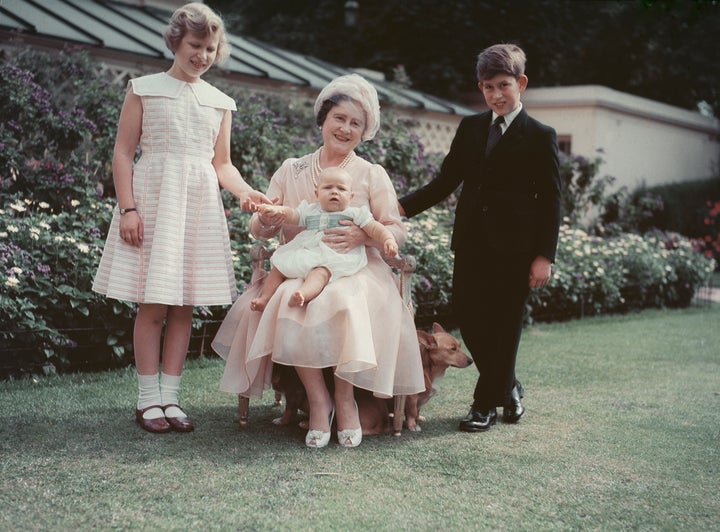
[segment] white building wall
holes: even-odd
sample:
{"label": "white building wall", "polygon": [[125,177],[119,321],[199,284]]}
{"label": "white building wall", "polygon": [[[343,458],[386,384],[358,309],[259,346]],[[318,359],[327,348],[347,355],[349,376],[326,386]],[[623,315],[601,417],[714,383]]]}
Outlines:
{"label": "white building wall", "polygon": [[719,175],[720,161],[720,120],[694,112],[598,86],[578,86],[528,89],[523,96],[523,102],[529,114],[556,129],[559,136],[570,136],[572,154],[590,157],[600,156],[605,162],[600,171],[602,175],[611,175],[617,178],[616,184],[632,188],[642,183],[653,185],[710,178]]}

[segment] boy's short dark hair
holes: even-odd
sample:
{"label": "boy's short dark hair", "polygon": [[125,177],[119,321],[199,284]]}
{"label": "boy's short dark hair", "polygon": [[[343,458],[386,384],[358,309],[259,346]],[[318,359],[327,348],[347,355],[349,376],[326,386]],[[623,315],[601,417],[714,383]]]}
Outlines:
{"label": "boy's short dark hair", "polygon": [[490,79],[500,74],[510,75],[518,78],[524,74],[525,70],[526,56],[523,50],[519,46],[512,44],[497,44],[484,49],[478,56],[476,67],[477,79],[481,82],[486,79]]}

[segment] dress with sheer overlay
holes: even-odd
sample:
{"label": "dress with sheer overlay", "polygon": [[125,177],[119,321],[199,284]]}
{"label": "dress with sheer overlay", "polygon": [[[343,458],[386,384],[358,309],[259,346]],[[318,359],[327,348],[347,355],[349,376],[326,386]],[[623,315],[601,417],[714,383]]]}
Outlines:
{"label": "dress with sheer overlay", "polygon": [[[400,297],[397,277],[383,260],[377,248],[366,246],[368,264],[354,275],[340,278],[327,285],[321,293],[304,307],[290,307],[287,300],[299,288],[303,279],[287,279],[272,297],[262,313],[251,310],[250,301],[259,295],[264,277],[254,281],[230,309],[212,343],[214,350],[227,361],[220,385],[220,390],[249,397],[259,397],[270,384],[273,363],[316,368],[335,367],[337,376],[380,397],[422,392],[425,388],[418,343],[412,314]],[[354,156],[345,168],[353,178],[352,189],[355,195],[350,206],[368,206],[374,218],[389,227],[400,245],[405,241],[406,233],[398,212],[396,195],[385,169]],[[279,198],[281,204],[296,208],[303,200],[314,201],[313,171],[310,154],[299,159],[287,159],[273,177],[266,195],[270,198]],[[290,241],[303,227],[284,225],[283,230],[284,239]]]}
{"label": "dress with sheer overlay", "polygon": [[225,112],[237,109],[232,99],[204,81],[189,83],[176,79],[164,72],[131,80],[128,88],[142,98],[143,114],[140,142],[141,154],[133,169],[133,193],[135,204],[144,224],[144,238],[141,247],[132,246],[121,239],[119,233],[120,214],[116,207],[92,289],[109,297],[135,302],[174,305],[229,305],[237,295],[227,223],[216,172],[212,164],[215,144]]}

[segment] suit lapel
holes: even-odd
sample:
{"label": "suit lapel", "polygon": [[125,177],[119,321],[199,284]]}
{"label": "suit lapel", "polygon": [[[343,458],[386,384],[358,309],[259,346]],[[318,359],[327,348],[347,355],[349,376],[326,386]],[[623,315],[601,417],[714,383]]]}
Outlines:
{"label": "suit lapel", "polygon": [[[523,141],[525,135],[527,120],[527,114],[524,108],[523,108],[510,125],[495,148],[488,157],[489,160],[501,153],[507,154],[509,150],[511,153],[514,146]],[[488,133],[486,131],[485,136],[485,140],[487,140]]]}

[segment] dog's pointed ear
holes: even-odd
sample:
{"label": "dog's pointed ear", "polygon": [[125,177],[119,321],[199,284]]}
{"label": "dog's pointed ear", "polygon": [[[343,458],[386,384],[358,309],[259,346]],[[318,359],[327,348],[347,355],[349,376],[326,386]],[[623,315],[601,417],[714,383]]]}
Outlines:
{"label": "dog's pointed ear", "polygon": [[431,349],[437,347],[437,343],[435,339],[432,334],[426,332],[421,330],[417,330],[417,334],[420,346],[426,349]]}
{"label": "dog's pointed ear", "polygon": [[432,327],[433,333],[437,333],[446,332],[442,326],[438,323],[434,321]]}

